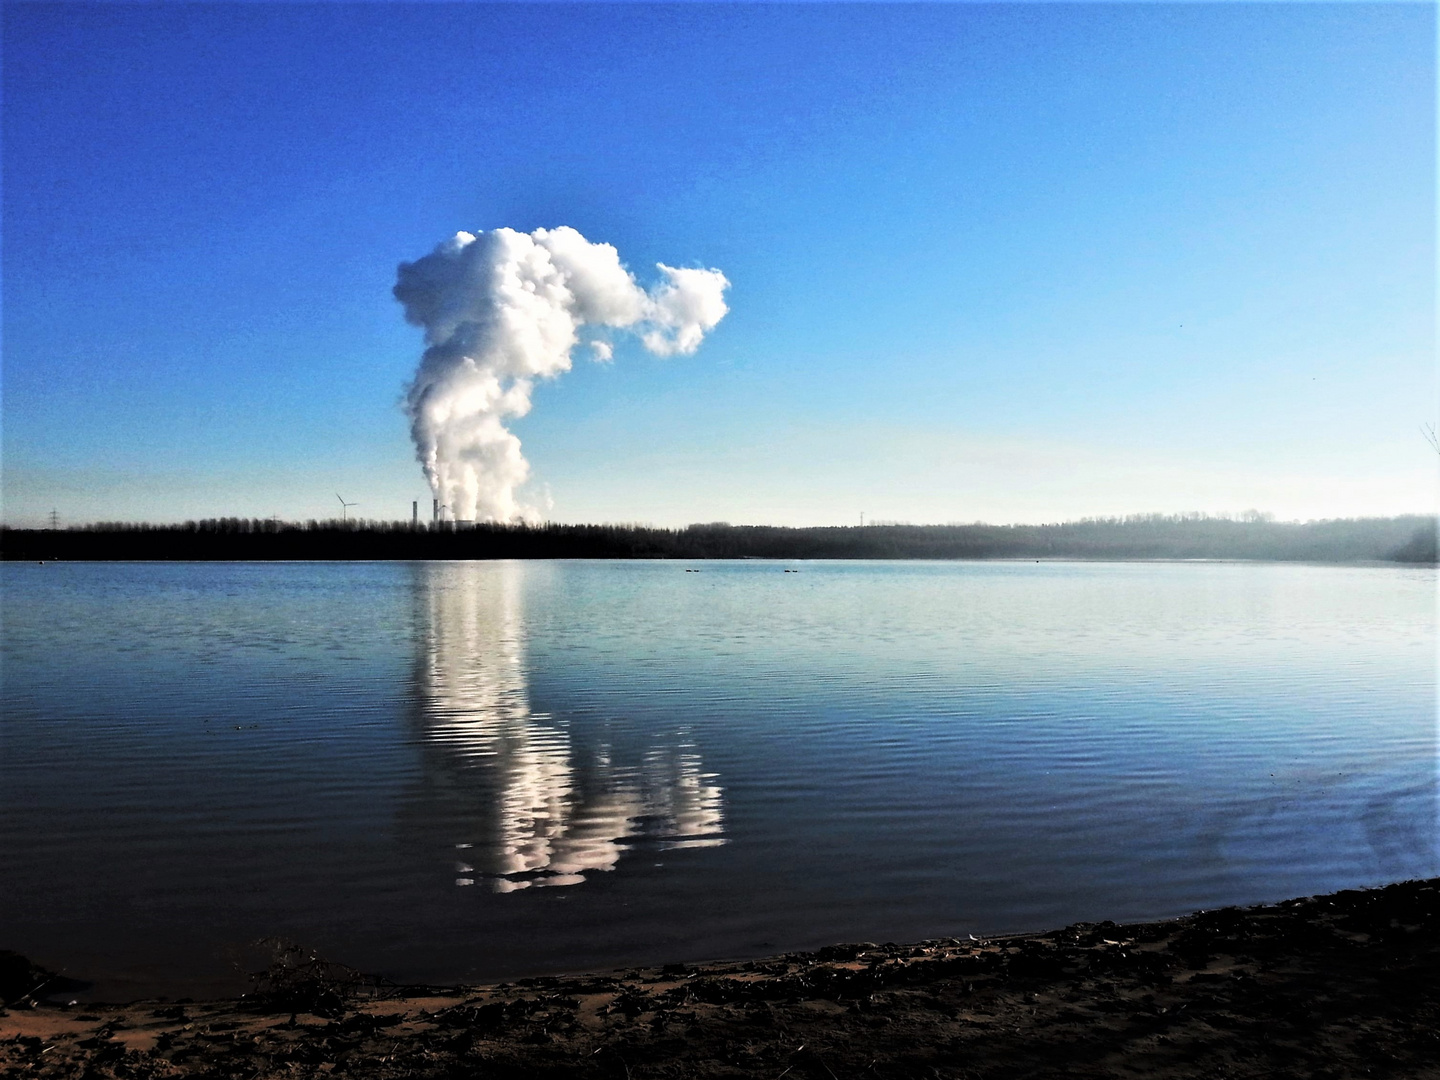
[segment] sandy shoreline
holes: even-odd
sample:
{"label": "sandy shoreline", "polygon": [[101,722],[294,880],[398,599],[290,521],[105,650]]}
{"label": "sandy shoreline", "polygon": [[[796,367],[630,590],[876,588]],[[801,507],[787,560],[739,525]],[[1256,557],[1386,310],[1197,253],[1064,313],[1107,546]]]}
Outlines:
{"label": "sandy shoreline", "polygon": [[651,969],[463,988],[384,987],[295,953],[247,998],[227,1001],[66,1006],[13,1000],[0,1017],[0,1075],[8,1077],[233,1077],[237,1080],[332,1075],[382,1078],[472,1076],[849,1078],[1074,1076],[1247,1077],[1440,1077],[1440,883],[1439,879],[1140,924],[1080,924],[1053,932],[971,941],[948,939],[908,945],[849,945],[749,962]]}

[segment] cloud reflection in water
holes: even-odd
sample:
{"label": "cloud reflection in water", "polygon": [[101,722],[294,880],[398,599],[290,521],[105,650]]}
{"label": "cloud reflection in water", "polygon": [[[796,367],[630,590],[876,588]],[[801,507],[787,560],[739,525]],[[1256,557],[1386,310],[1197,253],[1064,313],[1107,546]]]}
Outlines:
{"label": "cloud reflection in water", "polygon": [[661,850],[723,845],[722,789],[704,768],[695,746],[682,731],[645,749],[633,765],[622,764],[608,741],[580,747],[566,722],[531,709],[527,670],[524,598],[527,564],[503,563],[420,563],[417,677],[418,721],[424,749],[427,803],[444,805],[441,817],[455,828],[457,886],[487,881],[496,892],[582,883],[588,873],[614,870],[624,852],[643,844]]}

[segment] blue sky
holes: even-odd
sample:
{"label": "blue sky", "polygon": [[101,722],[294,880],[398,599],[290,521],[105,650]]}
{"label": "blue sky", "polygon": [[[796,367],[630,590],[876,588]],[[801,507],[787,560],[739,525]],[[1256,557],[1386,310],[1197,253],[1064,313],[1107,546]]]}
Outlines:
{"label": "blue sky", "polygon": [[422,344],[390,295],[396,268],[458,230],[568,226],[614,246],[644,285],[658,262],[723,270],[731,312],[694,355],[655,358],[633,343],[537,388],[533,412],[514,424],[534,471],[529,494],[557,520],[786,523],[1043,521],[1135,512],[1268,510],[1285,519],[1434,511],[1438,464],[1419,427],[1435,420],[1435,13],[1431,5],[909,5],[5,4],[4,17],[4,517],[9,522],[221,516],[332,516],[339,490],[367,517],[400,518],[428,495],[399,404]]}

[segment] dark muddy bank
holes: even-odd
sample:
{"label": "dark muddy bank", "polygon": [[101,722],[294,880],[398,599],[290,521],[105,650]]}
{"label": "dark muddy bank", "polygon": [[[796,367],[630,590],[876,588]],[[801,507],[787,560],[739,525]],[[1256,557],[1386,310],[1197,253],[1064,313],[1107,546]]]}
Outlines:
{"label": "dark muddy bank", "polygon": [[489,988],[387,988],[346,969],[292,952],[242,1001],[70,1006],[21,996],[14,980],[44,977],[11,966],[10,1007],[0,1019],[0,1075],[18,1077],[362,1077],[763,1077],[777,1079],[1073,1077],[1440,1077],[1440,881],[1431,880],[1135,925],[1081,924],[1053,932],[977,941],[939,940],[910,945],[847,945],[762,961],[531,980]]}

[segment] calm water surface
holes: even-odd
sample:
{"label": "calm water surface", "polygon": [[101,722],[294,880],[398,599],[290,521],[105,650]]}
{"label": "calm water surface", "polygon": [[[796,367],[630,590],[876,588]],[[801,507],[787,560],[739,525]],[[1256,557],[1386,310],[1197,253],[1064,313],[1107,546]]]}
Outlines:
{"label": "calm water surface", "polygon": [[479,980],[566,970],[762,954],[829,943],[1040,929],[1080,920],[1147,918],[1437,873],[1436,578],[1433,569],[1238,564],[552,562],[369,564],[5,564],[0,800],[0,944],[94,981],[97,996],[234,990],[246,943],[267,935],[300,941],[335,959],[402,980]]}

